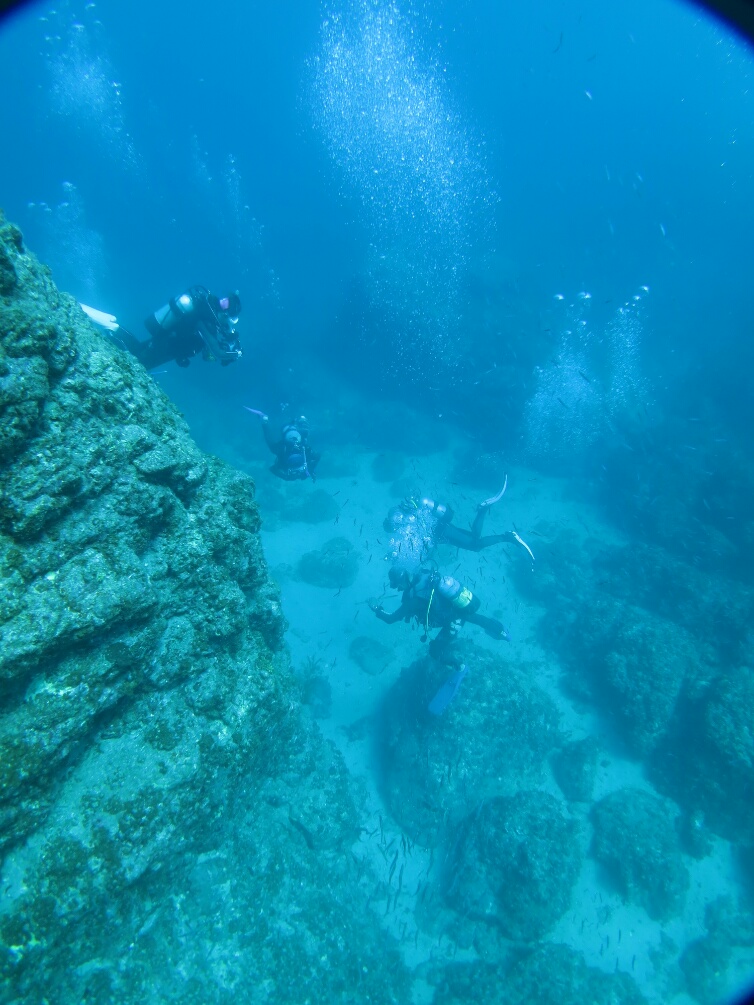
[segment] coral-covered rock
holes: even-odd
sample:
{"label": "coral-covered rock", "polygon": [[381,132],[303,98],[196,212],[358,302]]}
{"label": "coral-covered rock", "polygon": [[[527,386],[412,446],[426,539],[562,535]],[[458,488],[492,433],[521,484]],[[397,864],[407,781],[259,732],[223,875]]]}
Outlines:
{"label": "coral-covered rock", "polygon": [[623,606],[610,639],[611,651],[607,653],[604,664],[604,682],[608,692],[607,706],[614,709],[614,715],[631,747],[638,755],[650,752],[667,732],[682,689],[704,675],[704,656],[697,641],[680,626],[635,608]]}
{"label": "coral-covered rock", "polygon": [[520,941],[533,941],[543,937],[569,907],[572,889],[581,868],[581,854],[578,838],[578,825],[564,816],[557,801],[545,792],[529,791],[489,800],[467,820],[448,867],[446,897],[459,913],[471,919],[489,922],[499,926],[508,938]]}
{"label": "coral-covered rock", "polygon": [[503,659],[464,641],[459,652],[469,669],[452,703],[440,717],[429,714],[428,705],[451,671],[427,657],[404,670],[388,696],[382,715],[385,794],[393,815],[418,842],[425,844],[437,844],[446,828],[453,829],[483,800],[540,782],[549,754],[562,742],[558,727],[559,714],[553,700],[531,680],[529,668],[514,669]]}
{"label": "coral-covered rock", "polygon": [[298,564],[297,571],[302,580],[312,585],[330,589],[339,589],[352,585],[356,578],[359,566],[359,560],[352,545],[346,538],[338,537],[329,541],[320,549],[303,554]]}
{"label": "coral-covered rock", "polygon": [[651,917],[660,920],[668,920],[682,910],[689,882],[689,874],[683,859],[678,835],[674,823],[675,813],[668,802],[643,790],[632,788],[624,788],[607,796],[594,806],[592,813],[594,831],[592,854],[606,869],[624,896],[643,907]]}
{"label": "coral-covered rock", "polygon": [[46,269],[25,251],[19,233],[0,221],[0,879],[0,982],[9,999],[20,1005],[51,1001],[219,1003],[239,994],[248,1000],[334,1002],[354,987],[365,1001],[407,1000],[403,968],[365,905],[366,894],[351,880],[348,850],[360,826],[357,805],[343,761],[302,716],[282,639],[285,625],[277,589],[269,579],[258,534],[260,520],[251,479],[198,451],[176,409],[139,363],[97,332],[73,299],[57,292]]}
{"label": "coral-covered rock", "polygon": [[630,975],[623,973],[610,974],[587,964],[580,954],[564,944],[545,943],[526,955],[509,968],[481,961],[460,964],[446,968],[433,1001],[434,1005],[467,1005],[469,1001],[504,1002],[508,1005],[597,1005],[643,1005],[645,1000]]}

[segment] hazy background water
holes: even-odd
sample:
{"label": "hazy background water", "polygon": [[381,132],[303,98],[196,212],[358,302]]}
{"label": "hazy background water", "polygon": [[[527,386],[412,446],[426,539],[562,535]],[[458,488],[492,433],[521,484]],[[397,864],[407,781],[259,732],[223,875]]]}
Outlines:
{"label": "hazy background water", "polygon": [[[259,370],[315,348],[325,364],[348,360],[348,377],[376,391],[389,385],[411,396],[432,376],[447,384],[447,368],[471,382],[463,306],[493,277],[510,292],[512,324],[542,328],[555,294],[593,293],[593,323],[603,325],[643,284],[651,287],[651,309],[640,353],[655,396],[685,409],[704,396],[739,427],[749,420],[746,369],[751,357],[749,289],[752,149],[751,57],[745,46],[692,5],[643,3],[629,5],[450,3],[297,2],[292,5],[216,4],[211,15],[202,5],[78,4],[30,5],[3,26],[2,47],[3,125],[14,154],[0,165],[2,202],[67,290],[110,310],[137,329],[145,315],[189,282],[242,288],[247,358],[220,381],[238,393],[259,387]],[[198,365],[180,379],[199,394],[215,387],[219,376]],[[379,340],[357,366],[348,349],[372,323]],[[499,322],[483,333],[494,356]]]}

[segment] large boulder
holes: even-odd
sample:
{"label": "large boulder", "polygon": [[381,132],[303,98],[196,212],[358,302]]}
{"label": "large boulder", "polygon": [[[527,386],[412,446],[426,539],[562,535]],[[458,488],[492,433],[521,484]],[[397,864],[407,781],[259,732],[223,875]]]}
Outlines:
{"label": "large boulder", "polygon": [[579,874],[582,858],[576,822],[565,817],[556,799],[543,791],[524,791],[510,797],[495,798],[482,805],[468,820],[449,860],[445,880],[447,901],[464,917],[496,924],[509,939],[530,942],[541,939],[569,908],[572,888]]}
{"label": "large boulder", "polygon": [[462,822],[483,800],[537,784],[542,780],[550,753],[560,745],[559,713],[551,697],[533,682],[531,667],[516,667],[507,661],[507,650],[498,656],[464,641],[458,654],[470,667],[453,701],[440,717],[428,713],[428,705],[451,671],[428,657],[405,669],[387,697],[382,713],[383,773],[386,799],[394,816],[414,839],[426,845],[436,844]]}
{"label": "large boulder", "polygon": [[405,974],[351,876],[348,853],[360,825],[358,804],[342,759],[302,715],[283,642],[284,617],[261,550],[253,481],[198,451],[181,416],[139,363],[96,331],[74,300],[56,291],[48,271],[26,252],[19,231],[0,220],[0,883],[0,998],[21,1005],[50,1001],[225,1003],[234,1000],[335,1002],[349,1000],[354,987],[365,1001],[407,1000]]}
{"label": "large boulder", "polygon": [[646,1001],[630,975],[622,972],[611,974],[587,965],[582,955],[565,944],[544,943],[509,967],[480,960],[451,966],[444,969],[432,1005],[466,1005],[471,1001],[517,1005],[593,1005],[643,1005]]}
{"label": "large boulder", "polygon": [[604,867],[624,897],[645,909],[651,918],[665,921],[682,912],[689,883],[689,874],[682,855],[678,833],[674,823],[675,813],[668,802],[646,791],[634,788],[623,788],[605,797],[592,808],[592,819],[594,828],[592,854]]}

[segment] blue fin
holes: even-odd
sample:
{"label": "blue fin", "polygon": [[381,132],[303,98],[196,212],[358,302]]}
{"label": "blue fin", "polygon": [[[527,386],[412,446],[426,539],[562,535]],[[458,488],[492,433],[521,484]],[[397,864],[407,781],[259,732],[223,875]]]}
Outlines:
{"label": "blue fin", "polygon": [[468,671],[468,667],[463,663],[459,669],[452,674],[441,687],[433,698],[428,707],[429,712],[435,715],[441,715],[454,698],[458,690],[463,679]]}

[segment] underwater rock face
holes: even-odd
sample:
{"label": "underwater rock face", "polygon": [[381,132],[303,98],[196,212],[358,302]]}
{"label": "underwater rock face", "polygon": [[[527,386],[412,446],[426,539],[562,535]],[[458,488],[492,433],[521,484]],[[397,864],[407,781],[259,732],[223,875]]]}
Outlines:
{"label": "underwater rock face", "polygon": [[298,563],[297,571],[300,578],[309,584],[329,589],[339,589],[352,585],[358,573],[359,561],[352,545],[346,538],[338,537],[329,541],[319,550],[304,553]]}
{"label": "underwater rock face", "polygon": [[428,705],[451,671],[427,657],[404,670],[389,694],[382,713],[385,795],[394,816],[414,839],[427,846],[437,844],[446,831],[452,831],[482,800],[539,783],[549,754],[563,741],[558,728],[559,713],[551,698],[531,681],[525,667],[520,671],[507,665],[504,653],[496,657],[464,640],[459,651],[469,670],[451,704],[440,717],[428,713]]}
{"label": "underwater rock face", "polygon": [[591,853],[607,870],[624,896],[643,907],[653,919],[665,921],[682,911],[689,882],[689,876],[681,851],[679,838],[674,823],[674,813],[669,803],[645,791],[633,788],[624,788],[607,796],[595,805],[592,812],[594,831]]}
{"label": "underwater rock face", "polygon": [[545,792],[530,791],[490,800],[469,818],[448,869],[446,897],[459,914],[498,925],[509,939],[532,942],[543,937],[569,907],[572,888],[578,876],[581,864],[577,822],[564,818],[557,800]]}
{"label": "underwater rock face", "polygon": [[640,754],[648,754],[666,733],[682,688],[705,674],[699,644],[682,627],[635,608],[625,606],[619,616],[619,621],[610,640],[613,650],[607,654],[604,667],[605,681],[613,695],[608,704],[615,709],[625,736],[633,750]]}
{"label": "underwater rock face", "polygon": [[620,972],[611,974],[587,965],[582,955],[564,944],[544,943],[516,962],[509,969],[483,961],[447,966],[432,1005],[466,1005],[470,1001],[503,1002],[507,1005],[606,1005],[643,1005],[646,1001],[630,975]]}
{"label": "underwater rock face", "polygon": [[25,251],[20,233],[0,220],[0,882],[0,998],[24,1005],[55,1001],[220,1003],[239,991],[245,1000],[338,1002],[344,986],[357,986],[374,1001],[404,1000],[403,973],[348,872],[347,850],[358,832],[358,816],[343,760],[302,717],[283,644],[284,617],[261,550],[253,481],[196,449],[178,412],[138,362],[97,333],[74,300],[57,292],[46,269]]}

